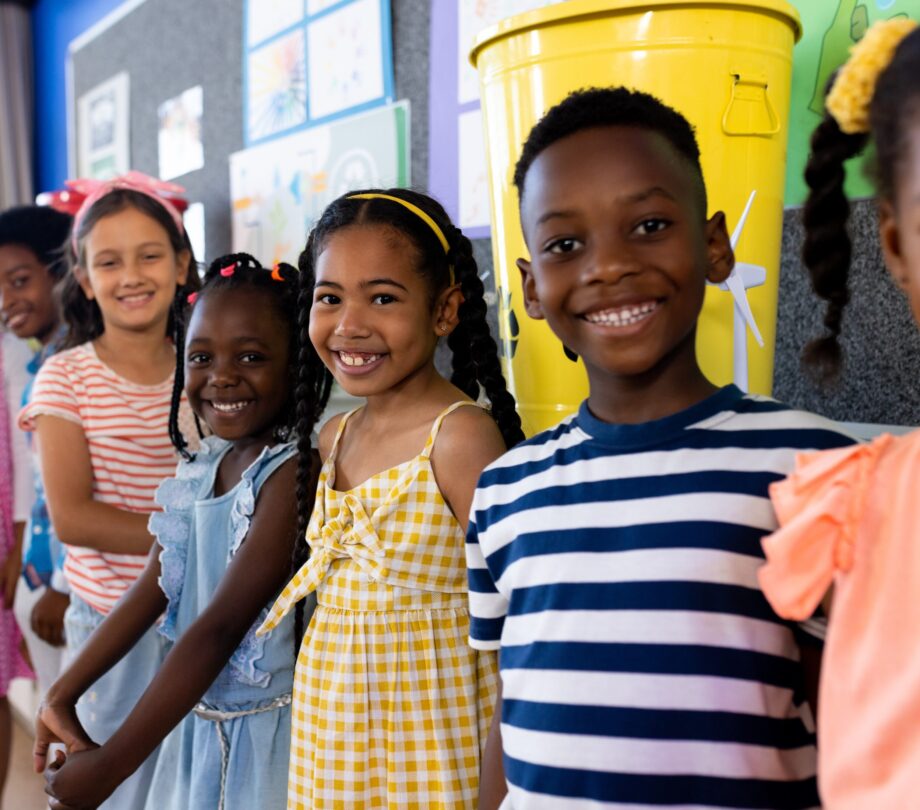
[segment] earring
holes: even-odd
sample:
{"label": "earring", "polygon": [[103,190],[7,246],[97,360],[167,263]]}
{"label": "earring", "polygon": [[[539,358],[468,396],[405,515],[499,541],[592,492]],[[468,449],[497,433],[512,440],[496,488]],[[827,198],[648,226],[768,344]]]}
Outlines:
{"label": "earring", "polygon": [[440,323],[438,329],[439,327],[439,331],[444,332],[446,332],[448,328],[448,324]]}

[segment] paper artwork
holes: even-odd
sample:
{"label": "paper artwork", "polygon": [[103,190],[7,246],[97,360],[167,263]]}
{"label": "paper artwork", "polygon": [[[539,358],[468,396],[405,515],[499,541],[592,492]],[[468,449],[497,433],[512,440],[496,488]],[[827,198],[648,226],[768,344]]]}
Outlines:
{"label": "paper artwork", "polygon": [[356,0],[308,24],[309,93],[309,113],[311,119],[320,119],[384,97],[384,63],[382,49],[381,12],[379,0]]}
{"label": "paper artwork", "polygon": [[204,167],[204,155],[201,134],[201,125],[203,110],[203,91],[201,85],[187,90],[178,96],[161,104],[158,110],[159,125],[158,140],[159,178],[169,180]]}
{"label": "paper artwork", "polygon": [[409,102],[400,103],[307,129],[233,154],[230,159],[233,251],[246,251],[256,256],[266,265],[283,260],[295,264],[313,224],[328,203],[349,190],[370,187],[406,186],[409,182],[408,130]]}
{"label": "paper artwork", "polygon": [[129,140],[129,77],[127,72],[122,72],[95,87],[80,98],[77,107],[77,168],[79,176],[105,180],[126,172],[130,169]]}
{"label": "paper artwork", "polygon": [[479,227],[488,227],[490,223],[489,188],[485,144],[481,109],[476,109],[459,115],[458,120],[459,176],[459,226],[464,229]]}
{"label": "paper artwork", "polygon": [[249,140],[256,140],[281,132],[304,123],[307,115],[306,100],[305,48],[303,31],[298,29],[250,53],[248,65],[247,129]]}

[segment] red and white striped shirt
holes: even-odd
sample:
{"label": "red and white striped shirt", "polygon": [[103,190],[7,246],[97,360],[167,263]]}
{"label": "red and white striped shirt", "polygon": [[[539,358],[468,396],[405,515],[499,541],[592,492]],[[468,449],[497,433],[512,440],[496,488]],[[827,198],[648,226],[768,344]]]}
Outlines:
{"label": "red and white striped shirt", "polygon": [[[36,417],[42,415],[55,416],[79,424],[85,433],[91,459],[94,499],[126,511],[148,514],[156,510],[154,494],[162,480],[174,474],[178,458],[167,434],[173,378],[152,386],[138,385],[122,378],[100,360],[91,342],[52,356],[45,362],[36,378],[30,403],[20,413],[20,428],[34,431]],[[107,615],[119,598],[138,577],[146,565],[147,555],[114,554],[68,545],[64,571],[72,590],[98,611]]]}

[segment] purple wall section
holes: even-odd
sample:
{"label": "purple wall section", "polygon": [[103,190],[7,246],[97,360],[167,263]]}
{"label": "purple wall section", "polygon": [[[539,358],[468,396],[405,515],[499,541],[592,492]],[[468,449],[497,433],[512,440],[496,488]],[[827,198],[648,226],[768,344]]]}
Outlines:
{"label": "purple wall section", "polygon": [[67,123],[65,67],[69,43],[120,5],[124,0],[37,0],[32,11],[32,31],[34,51],[35,111],[34,173],[36,193],[60,188],[67,177]]}

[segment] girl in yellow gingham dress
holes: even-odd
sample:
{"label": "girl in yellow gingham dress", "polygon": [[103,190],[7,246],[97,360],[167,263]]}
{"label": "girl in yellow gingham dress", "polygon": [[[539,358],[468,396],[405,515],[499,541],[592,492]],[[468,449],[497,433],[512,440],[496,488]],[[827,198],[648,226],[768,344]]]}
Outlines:
{"label": "girl in yellow gingham dress", "polygon": [[294,683],[289,808],[392,807],[421,810],[475,808],[480,760],[496,696],[496,657],[468,647],[469,625],[463,531],[439,491],[429,459],[442,419],[459,406],[475,404],[457,401],[438,417],[420,456],[382,472],[346,493],[334,489],[336,450],[352,412],[341,418],[333,447],[320,473],[315,504],[307,534],[312,556],[283,591],[262,627],[272,628],[297,602],[315,589],[318,605],[300,650]]}
{"label": "girl in yellow gingham dress", "polygon": [[[329,423],[320,434],[321,453],[326,453],[306,539],[312,554],[280,595],[259,632],[275,626],[299,601],[315,590],[318,604],[299,651],[294,678],[288,810],[476,810],[480,765],[498,690],[496,656],[470,648],[465,525],[477,478],[485,466],[523,438],[513,398],[508,393],[487,321],[482,284],[469,240],[453,226],[442,207],[428,196],[403,189],[351,193],[331,203],[318,221],[299,260],[303,308],[313,346],[338,383],[350,394],[367,399],[364,408]],[[448,335],[454,370],[450,382],[434,366],[435,349]],[[318,391],[305,363],[298,383]],[[484,392],[491,405],[487,417],[473,402]],[[350,489],[336,489],[337,473],[342,482],[364,481]],[[421,443],[431,420],[421,452],[404,461]],[[300,418],[309,428],[310,404]]]}

